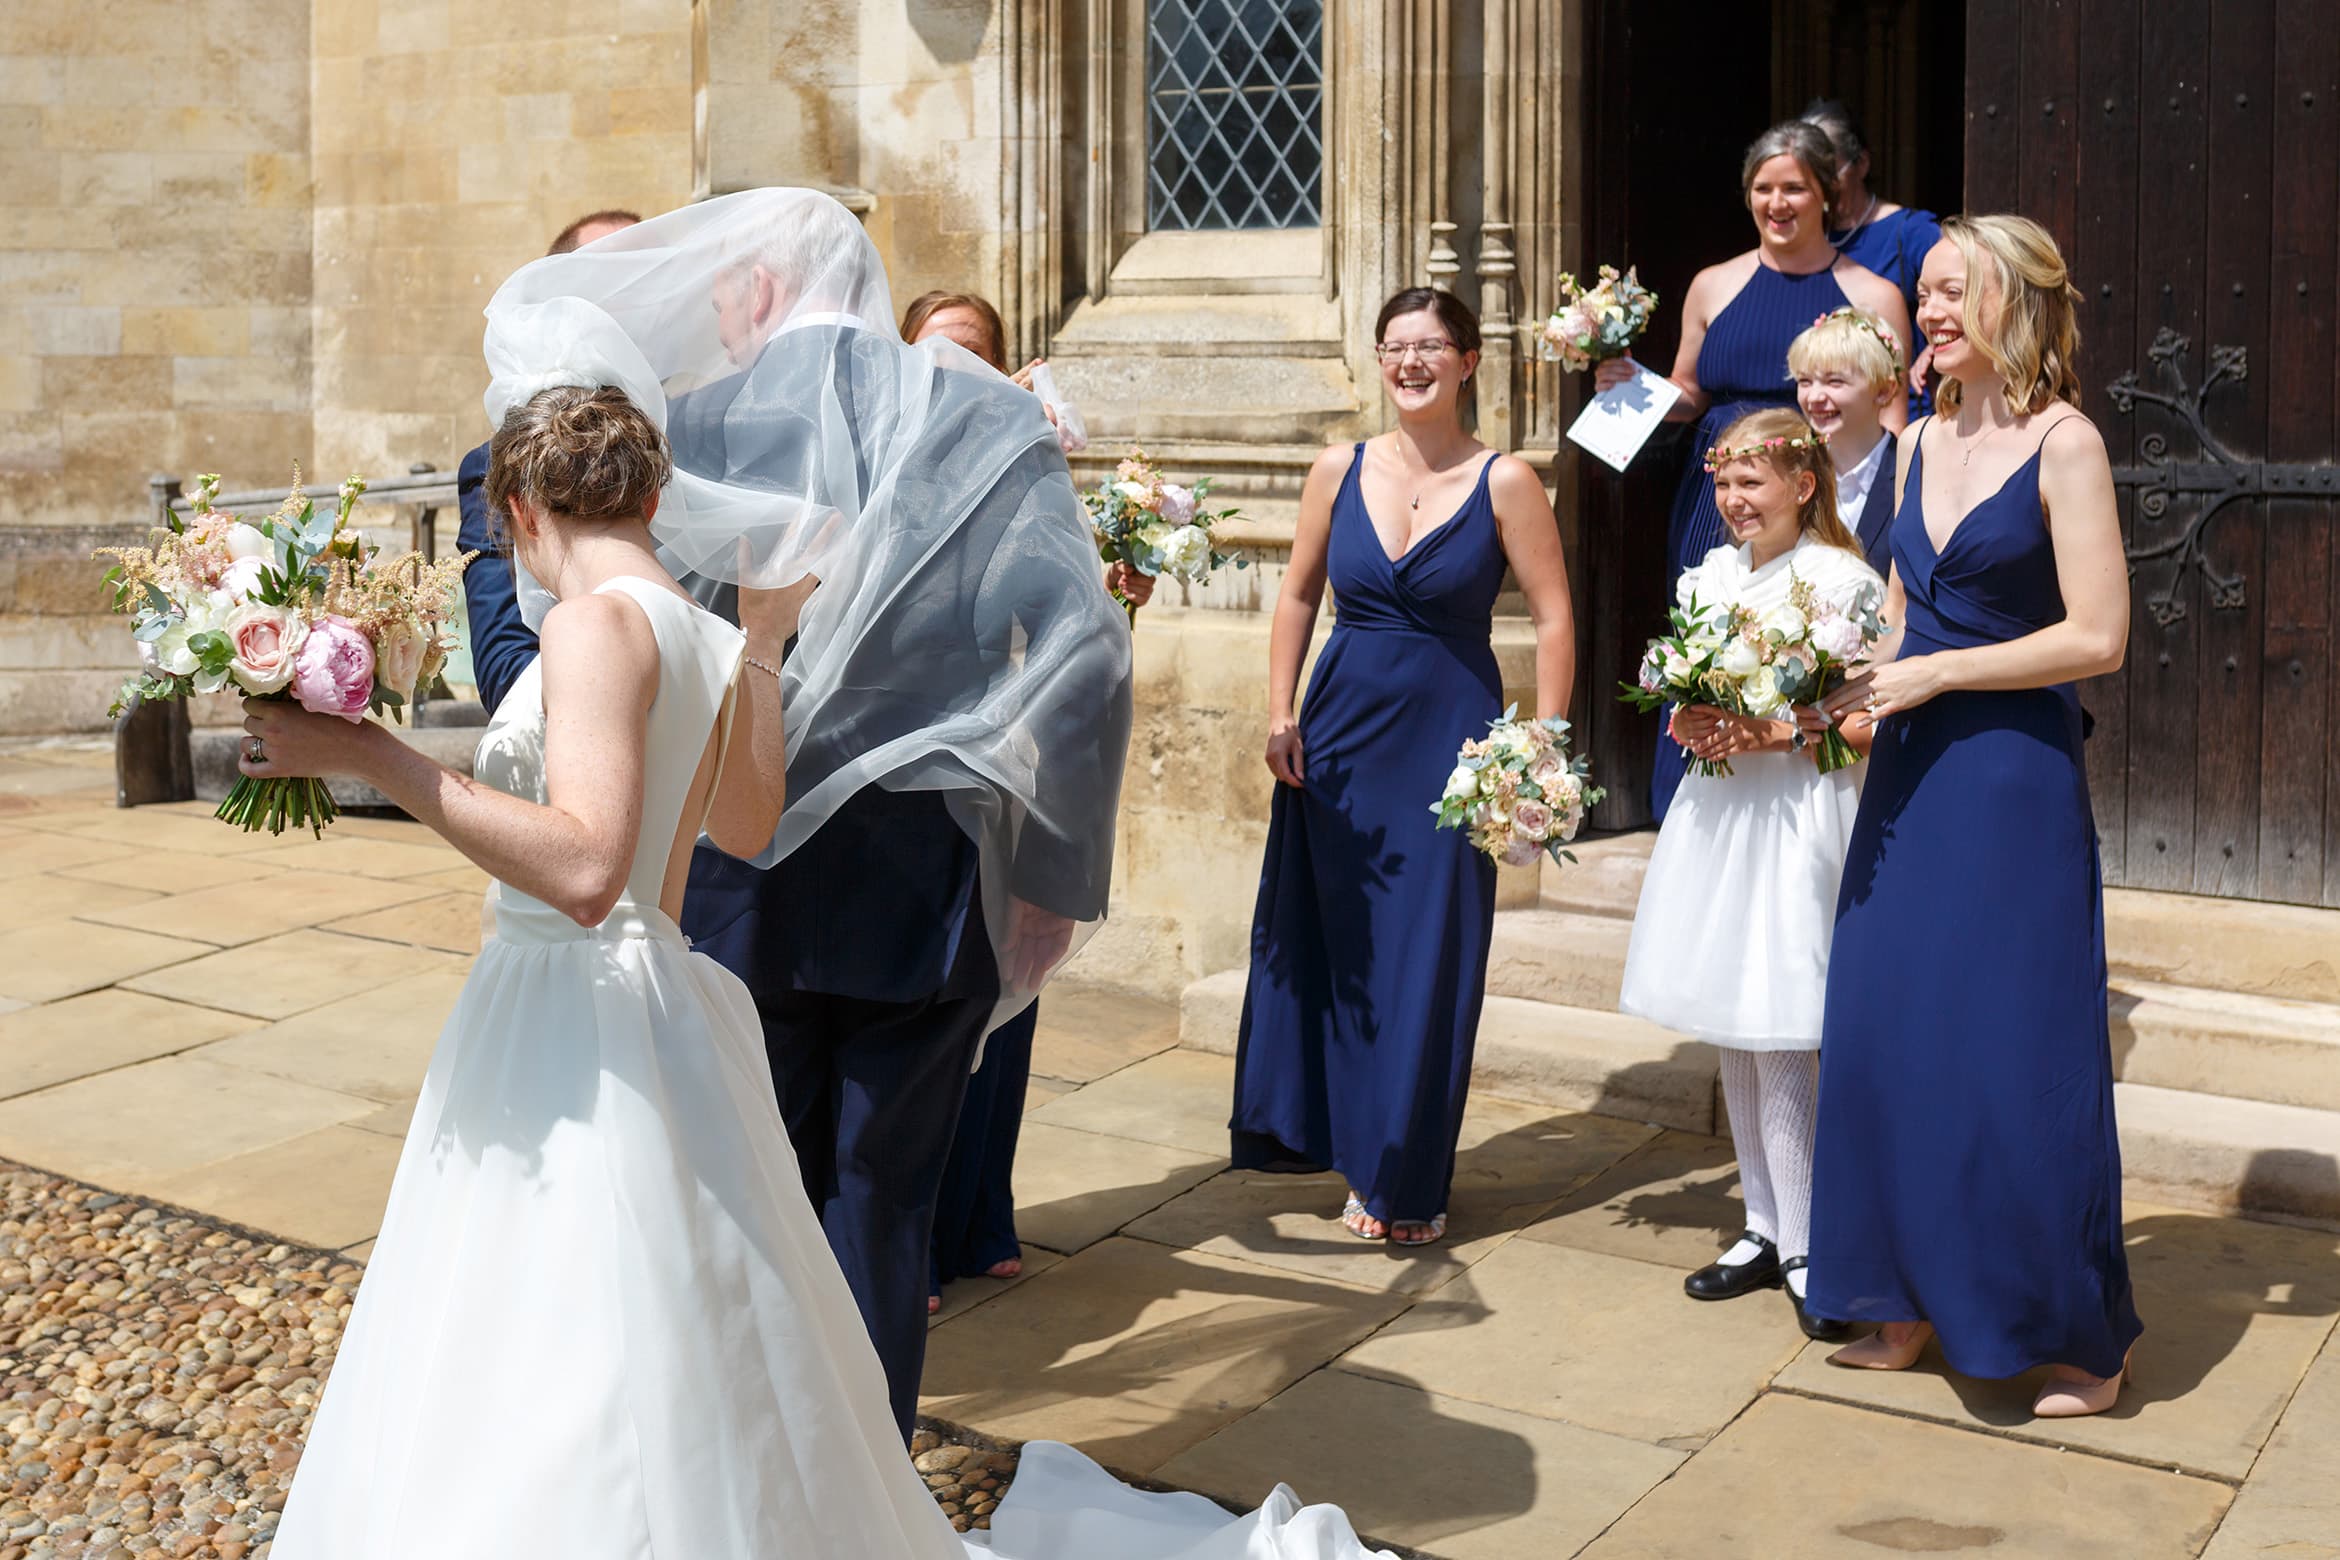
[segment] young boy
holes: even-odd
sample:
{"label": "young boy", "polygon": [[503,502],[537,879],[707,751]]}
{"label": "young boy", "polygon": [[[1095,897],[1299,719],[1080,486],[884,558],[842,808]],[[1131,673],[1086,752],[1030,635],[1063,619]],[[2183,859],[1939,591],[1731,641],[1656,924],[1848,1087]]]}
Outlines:
{"label": "young boy", "polygon": [[1836,472],[1839,514],[1854,530],[1870,565],[1881,575],[1891,574],[1890,537],[1896,484],[1896,441],[1881,427],[1881,414],[1903,390],[1902,353],[1892,330],[1873,314],[1847,305],[1821,318],[1792,341],[1787,358],[1802,412],[1827,445]]}

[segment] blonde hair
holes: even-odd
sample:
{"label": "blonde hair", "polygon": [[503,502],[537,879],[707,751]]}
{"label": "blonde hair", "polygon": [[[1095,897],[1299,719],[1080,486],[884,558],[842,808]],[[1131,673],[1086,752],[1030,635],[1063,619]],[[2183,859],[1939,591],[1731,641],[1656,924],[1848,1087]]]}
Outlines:
{"label": "blonde hair", "polygon": [[658,428],[619,388],[565,386],[548,389],[511,408],[491,440],[485,492],[490,510],[499,523],[509,526],[511,498],[522,494],[549,513],[573,519],[611,522],[640,521],[673,472],[666,439]]}
{"label": "blonde hair", "polygon": [[[2037,411],[2056,398],[2078,407],[2081,391],[2076,365],[2080,334],[2075,313],[2080,294],[2071,284],[2068,266],[2052,236],[2040,224],[2018,215],[1998,215],[1948,217],[1942,224],[1943,236],[1958,247],[1966,263],[1968,280],[1962,307],[1962,329],[2002,378],[2009,409],[2019,416]],[[1982,328],[1979,273],[1986,263],[1997,282],[2000,302],[1999,318],[1988,333]],[[1954,414],[1963,399],[1958,381],[1945,378],[1935,396],[1941,412]]]}
{"label": "blonde hair", "polygon": [[1719,465],[1740,458],[1764,460],[1792,484],[1797,472],[1810,472],[1815,479],[1812,496],[1801,503],[1798,528],[1825,544],[1865,557],[1855,534],[1846,525],[1838,510],[1836,470],[1823,442],[1799,412],[1784,408],[1767,408],[1741,416],[1726,427],[1718,439],[1715,452],[1723,457]]}
{"label": "blonde hair", "polygon": [[1888,326],[1872,312],[1848,307],[1824,315],[1791,342],[1787,358],[1790,374],[1799,378],[1839,368],[1855,374],[1871,388],[1898,387],[1901,379],[1901,362]]}

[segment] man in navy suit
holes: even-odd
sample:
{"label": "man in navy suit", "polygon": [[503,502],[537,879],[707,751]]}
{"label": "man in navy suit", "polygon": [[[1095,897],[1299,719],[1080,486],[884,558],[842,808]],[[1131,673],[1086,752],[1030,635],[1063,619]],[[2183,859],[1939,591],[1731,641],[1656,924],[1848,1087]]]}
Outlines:
{"label": "man in navy suit", "polygon": [[[694,852],[681,924],[696,946],[739,975],[758,1004],[779,1102],[807,1190],[881,1357],[896,1418],[908,1438],[923,1364],[933,1212],[970,1073],[1004,985],[979,891],[978,850],[939,791],[862,789],[780,864],[764,870],[703,844]],[[890,324],[834,317],[805,325],[736,376],[676,399],[668,416],[678,467],[726,471],[740,458],[724,445],[727,427],[753,426],[767,446],[792,444],[794,409],[822,403],[850,407],[864,394],[891,402],[891,382],[863,384],[848,370],[850,332],[867,328],[891,336]],[[1073,923],[1101,916],[1110,861],[1092,850],[1052,848],[1036,832],[1008,865],[1019,952],[1043,964],[1069,940]],[[518,623],[509,567],[485,574],[475,565],[466,579],[482,698],[499,699],[535,647]],[[1050,783],[1115,793],[1127,727],[1087,710],[1080,723],[1107,734],[1097,742],[1051,741]],[[1014,525],[1021,493],[1062,473],[1062,454],[1043,440],[1012,464],[994,491],[999,523]],[[945,394],[1023,396],[1007,383],[954,375]],[[730,587],[685,581],[709,608],[733,616]],[[863,695],[882,707],[883,688]]]}

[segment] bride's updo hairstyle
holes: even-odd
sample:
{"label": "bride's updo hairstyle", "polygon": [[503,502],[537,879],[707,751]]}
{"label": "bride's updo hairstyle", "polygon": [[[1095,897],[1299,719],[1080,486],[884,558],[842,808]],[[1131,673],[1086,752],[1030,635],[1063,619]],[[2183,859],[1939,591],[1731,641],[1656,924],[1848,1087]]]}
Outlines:
{"label": "bride's updo hairstyle", "polygon": [[522,495],[547,513],[577,521],[642,522],[652,500],[672,476],[672,461],[663,432],[619,388],[566,386],[547,389],[512,407],[491,441],[486,491],[489,508],[499,525],[510,527],[510,499]]}
{"label": "bride's updo hairstyle", "polygon": [[[2038,223],[2017,215],[1953,216],[1942,223],[1943,237],[1958,247],[1967,265],[1961,324],[1966,335],[2003,378],[2008,408],[2020,417],[2037,411],[2056,398],[2078,407],[2081,391],[2076,365],[2080,337],[2075,308],[2080,295],[2071,282],[2068,266],[2052,236]],[[1936,394],[1937,407],[1945,414],[1956,412],[1962,399],[1959,382],[1945,378]],[[1986,328],[1981,317],[1986,272],[1995,280],[1999,303],[1997,318]]]}
{"label": "bride's updo hairstyle", "polygon": [[1794,487],[1797,473],[1810,473],[1814,478],[1812,495],[1802,503],[1798,517],[1800,529],[1821,542],[1863,556],[1862,547],[1839,513],[1835,467],[1824,441],[1797,410],[1768,407],[1737,418],[1723,430],[1715,446],[1706,452],[1705,468],[1711,475],[1733,460],[1748,458],[1765,461]]}

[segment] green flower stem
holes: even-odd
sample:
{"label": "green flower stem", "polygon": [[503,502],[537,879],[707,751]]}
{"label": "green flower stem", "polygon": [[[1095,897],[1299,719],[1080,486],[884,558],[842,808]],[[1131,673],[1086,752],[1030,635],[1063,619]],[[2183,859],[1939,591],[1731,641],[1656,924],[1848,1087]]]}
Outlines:
{"label": "green flower stem", "polygon": [[280,778],[240,777],[214,815],[251,833],[265,829],[273,835],[281,835],[289,824],[307,827],[314,837],[321,839],[324,829],[334,821],[338,812],[326,782],[320,777]]}

